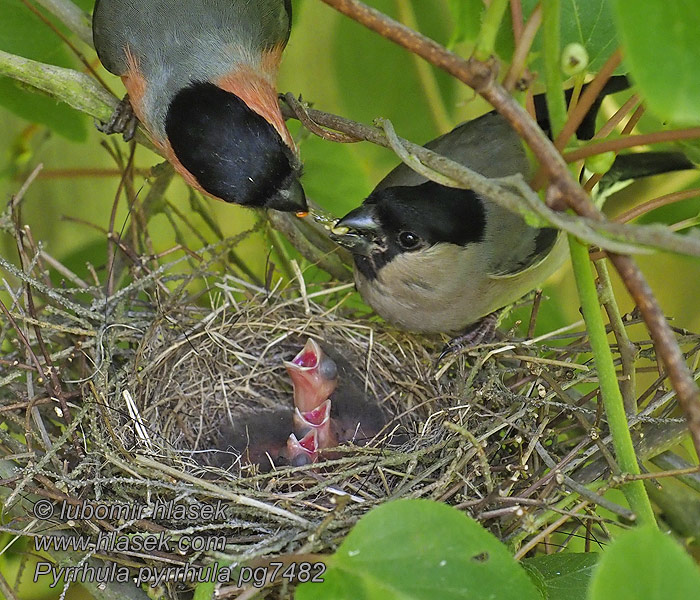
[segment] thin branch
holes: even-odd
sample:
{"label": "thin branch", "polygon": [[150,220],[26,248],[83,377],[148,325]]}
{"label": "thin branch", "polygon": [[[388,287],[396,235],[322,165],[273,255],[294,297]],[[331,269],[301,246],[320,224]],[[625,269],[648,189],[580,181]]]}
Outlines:
{"label": "thin branch", "polygon": [[92,39],[91,20],[89,16],[82,11],[79,7],[69,0],[35,0],[35,2],[45,8],[53,14],[70,30],[85,43],[92,47]]}
{"label": "thin branch", "polygon": [[627,415],[633,415],[637,413],[635,359],[637,352],[637,347],[630,340],[623,322],[613,291],[606,262],[603,258],[594,261],[599,280],[599,293],[600,301],[607,313],[609,322],[618,345],[622,368],[622,378],[619,384],[622,394]]}
{"label": "thin branch", "polygon": [[638,146],[667,142],[673,142],[700,138],[700,127],[665,131],[660,131],[648,134],[632,135],[617,139],[607,140],[601,142],[591,143],[569,152],[564,153],[563,157],[569,163],[607,152],[614,151],[618,151]]}
{"label": "thin branch", "polygon": [[31,11],[67,45],[89,73],[98,80],[101,85],[108,91],[112,91],[80,49],[76,47],[72,40],[62,33],[62,31],[39,10],[28,0],[22,0],[23,4]]}
{"label": "thin branch", "polygon": [[688,199],[696,197],[700,195],[700,187],[672,193],[655,198],[636,206],[614,218],[615,222],[626,223],[639,217],[651,211],[664,206]]}
{"label": "thin branch", "polygon": [[[524,76],[528,54],[533,43],[542,21],[542,11],[541,4],[538,4],[528,19],[523,29],[521,37],[517,42],[512,58],[510,67],[503,81],[504,87],[509,91],[513,90],[520,79]],[[515,3],[511,1],[511,7],[513,8]]]}
{"label": "thin branch", "polygon": [[66,103],[77,110],[104,122],[108,120],[118,103],[117,99],[101,87],[92,77],[74,70],[47,64],[20,57],[0,50],[0,74],[16,79],[44,92],[54,99]]}
{"label": "thin branch", "polygon": [[492,0],[487,6],[482,18],[482,22],[474,53],[478,60],[488,60],[494,53],[496,38],[508,5],[508,0]]}
{"label": "thin branch", "polygon": [[618,50],[610,56],[594,79],[588,85],[582,94],[565,126],[557,136],[554,145],[559,150],[563,149],[574,134],[601,93],[605,85],[621,62],[622,59],[621,52]]}
{"label": "thin branch", "polygon": [[[444,70],[472,88],[493,105],[530,147],[533,153],[548,172],[551,183],[547,198],[549,206],[567,205],[580,215],[600,221],[604,220],[602,213],[594,206],[585,192],[572,177],[564,160],[530,116],[496,80],[497,67],[494,61],[465,60],[425,36],[413,31],[357,0],[321,0],[337,10],[383,36],[422,57],[435,66]],[[652,291],[635,262],[627,256],[611,253],[610,258],[640,310],[647,326],[657,346],[657,350],[667,368],[670,379],[678,395],[680,404],[686,416],[696,450],[700,454],[700,393],[684,360],[676,339],[657,302]]]}
{"label": "thin branch", "polygon": [[625,228],[616,223],[586,219],[555,211],[543,204],[538,195],[532,191],[521,176],[513,176],[496,180],[487,178],[458,163],[395,135],[389,122],[382,119],[377,120],[383,130],[314,109],[307,109],[297,102],[294,108],[301,113],[297,114],[283,106],[284,117],[294,117],[315,123],[313,129],[320,129],[324,138],[328,135],[327,128],[342,132],[349,138],[368,141],[392,150],[413,169],[428,178],[444,185],[467,188],[492,199],[507,209],[530,219],[541,220],[542,225],[554,226],[592,244],[615,252],[634,253],[644,253],[646,248],[661,249],[700,257],[700,240],[676,234],[661,225],[647,225]]}

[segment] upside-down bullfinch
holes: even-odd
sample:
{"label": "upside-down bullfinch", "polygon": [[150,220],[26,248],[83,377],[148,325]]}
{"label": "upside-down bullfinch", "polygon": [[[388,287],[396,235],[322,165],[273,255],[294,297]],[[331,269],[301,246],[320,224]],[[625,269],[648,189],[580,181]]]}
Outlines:
{"label": "upside-down bullfinch", "polygon": [[298,180],[301,168],[295,145],[281,115],[276,92],[276,77],[281,56],[289,37],[291,22],[291,0],[97,0],[93,16],[93,39],[99,58],[107,69],[123,79],[133,111],[150,135],[153,142],[191,186],[213,197],[251,207],[271,208],[283,211],[307,211],[305,195]]}

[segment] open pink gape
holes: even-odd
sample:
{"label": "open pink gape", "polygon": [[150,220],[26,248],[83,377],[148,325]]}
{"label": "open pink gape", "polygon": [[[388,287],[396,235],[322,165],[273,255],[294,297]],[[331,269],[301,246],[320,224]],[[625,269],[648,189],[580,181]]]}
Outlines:
{"label": "open pink gape", "polygon": [[338,370],[334,361],[324,353],[318,344],[312,339],[308,339],[307,343],[292,361],[285,361],[285,366],[292,380],[294,391],[294,404],[295,408],[293,421],[294,431],[290,436],[287,443],[287,457],[293,465],[307,464],[318,460],[318,450],[336,446],[338,442],[331,418],[331,396],[338,386]]}

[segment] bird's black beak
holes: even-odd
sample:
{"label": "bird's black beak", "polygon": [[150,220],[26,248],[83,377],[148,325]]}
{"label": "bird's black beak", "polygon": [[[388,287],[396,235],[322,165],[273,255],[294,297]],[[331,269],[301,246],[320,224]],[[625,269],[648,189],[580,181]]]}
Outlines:
{"label": "bird's black beak", "polygon": [[273,209],[284,212],[308,212],[308,207],[305,193],[299,181],[295,178],[287,188],[279,191],[265,203],[265,208]]}
{"label": "bird's black beak", "polygon": [[374,213],[374,206],[370,204],[364,204],[350,212],[338,221],[331,230],[331,238],[340,245],[348,249],[354,254],[368,256],[373,252],[381,248],[382,244],[381,227]]}

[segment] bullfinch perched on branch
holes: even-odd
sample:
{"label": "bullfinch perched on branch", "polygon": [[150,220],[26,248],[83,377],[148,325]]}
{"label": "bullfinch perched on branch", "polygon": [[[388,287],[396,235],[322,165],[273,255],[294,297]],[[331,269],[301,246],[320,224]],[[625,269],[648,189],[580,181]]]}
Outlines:
{"label": "bullfinch perched on branch", "polygon": [[155,144],[191,186],[213,197],[251,207],[262,207],[285,211],[307,211],[307,203],[299,179],[301,168],[294,143],[282,117],[277,100],[276,77],[281,56],[289,37],[291,22],[291,0],[97,0],[93,17],[94,46],[104,66],[123,80],[133,112],[147,130]]}
{"label": "bullfinch perched on branch", "polygon": [[[363,204],[338,221],[332,231],[332,237],[353,253],[356,285],[363,298],[380,316],[402,328],[416,332],[462,334],[452,346],[481,341],[484,328],[471,326],[537,287],[558,267],[564,255],[562,238],[556,229],[530,227],[523,218],[471,190],[446,187],[429,180],[401,163],[379,183]],[[521,173],[528,179],[531,169],[522,141],[504,118],[494,111],[459,126],[424,146],[492,179]],[[621,155],[599,185],[607,186],[622,180],[695,167],[682,153],[649,153]],[[600,105],[598,101],[576,133],[581,140],[592,137],[596,113]],[[543,97],[536,100],[539,124],[546,130],[548,123]],[[629,85],[624,77],[615,77],[604,92],[611,93]],[[474,340],[470,333],[479,333]]]}

